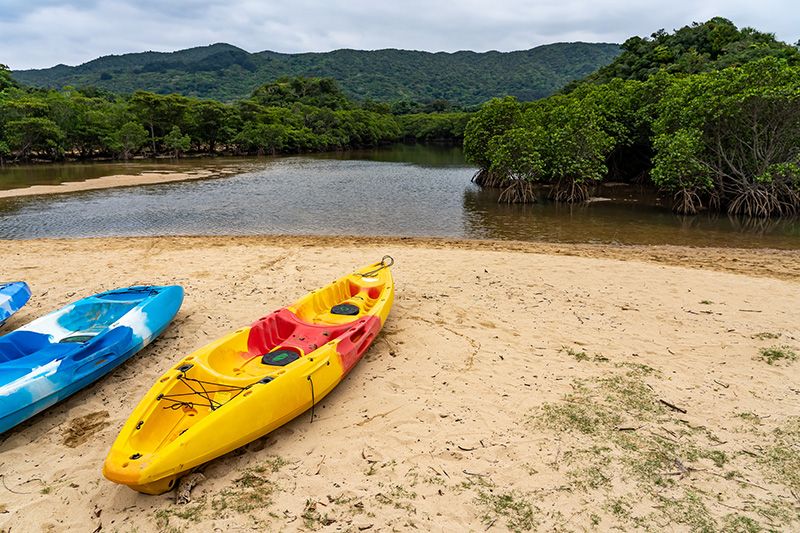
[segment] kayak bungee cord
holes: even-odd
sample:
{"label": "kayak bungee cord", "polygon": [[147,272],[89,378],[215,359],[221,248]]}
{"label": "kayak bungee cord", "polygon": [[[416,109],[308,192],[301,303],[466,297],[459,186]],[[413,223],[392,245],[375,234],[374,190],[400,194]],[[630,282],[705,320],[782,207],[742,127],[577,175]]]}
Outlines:
{"label": "kayak bungee cord", "polygon": [[314,416],[315,400],[314,386],[313,382],[312,377],[310,374],[307,378],[310,383],[311,391],[311,397],[312,401],[311,406],[311,414],[310,423],[313,423]]}
{"label": "kayak bungee cord", "polygon": [[[167,395],[162,394],[157,397],[157,400],[166,400],[174,403],[163,407],[165,409],[178,409],[182,407],[194,408],[195,403],[176,399],[177,397],[190,396],[198,396],[208,402],[208,407],[213,411],[223,406],[223,405],[254,385],[260,383],[264,383],[266,378],[257,381],[242,387],[223,383],[211,382],[188,377],[185,372],[187,368],[176,378],[189,388],[191,392],[172,394]],[[237,392],[224,402],[220,402],[211,398],[211,394],[222,392],[233,392]],[[207,390],[204,385],[223,387],[215,390]],[[202,390],[196,390],[189,382],[197,383]]]}

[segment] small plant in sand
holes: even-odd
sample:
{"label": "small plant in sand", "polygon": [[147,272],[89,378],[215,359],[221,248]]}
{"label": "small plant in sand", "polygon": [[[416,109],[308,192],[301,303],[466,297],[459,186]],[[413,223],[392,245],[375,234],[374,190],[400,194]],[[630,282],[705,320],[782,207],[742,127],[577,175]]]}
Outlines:
{"label": "small plant in sand", "polygon": [[661,510],[672,522],[689,526],[691,531],[706,533],[713,533],[718,531],[715,521],[704,502],[703,498],[699,494],[692,490],[686,490],[682,498],[661,497]]}
{"label": "small plant in sand", "polygon": [[160,531],[181,531],[183,530],[170,524],[170,518],[176,518],[192,522],[198,522],[204,517],[205,503],[203,499],[190,505],[175,507],[173,506],[157,510],[155,513],[156,523]]}
{"label": "small plant in sand", "polygon": [[268,474],[277,472],[283,465],[287,464],[282,458],[271,458],[260,464],[245,470],[240,477],[235,480],[233,486],[222,490],[213,498],[211,503],[212,509],[218,513],[229,510],[239,513],[247,513],[254,509],[268,507],[272,502],[272,496],[278,486],[268,478]]}
{"label": "small plant in sand", "polygon": [[800,495],[800,449],[798,445],[800,441],[800,417],[791,419],[773,431],[774,444],[768,448],[759,460],[762,467],[766,470],[768,477],[777,482],[788,486],[794,494]]}
{"label": "small plant in sand", "polygon": [[764,531],[760,524],[756,521],[746,516],[738,514],[730,514],[724,518],[722,530],[727,533],[759,533]]}
{"label": "small plant in sand", "polygon": [[789,346],[775,346],[768,348],[762,348],[759,353],[759,358],[771,365],[775,365],[782,362],[786,362],[789,363],[797,360],[797,353]]}
{"label": "small plant in sand", "polygon": [[748,422],[754,425],[761,425],[762,421],[761,417],[755,413],[749,412],[741,412],[736,414],[736,416],[747,422]]}
{"label": "small plant in sand", "polygon": [[409,501],[417,498],[416,492],[410,491],[400,485],[392,485],[390,489],[387,493],[378,493],[375,497],[376,501],[384,505],[390,505],[398,509],[402,509],[412,513],[416,513],[416,507]]}
{"label": "small plant in sand", "polygon": [[526,495],[516,490],[504,491],[497,488],[492,482],[483,481],[474,485],[478,490],[476,501],[482,509],[481,519],[488,529],[500,519],[504,519],[506,527],[512,531],[527,531],[535,529],[538,525],[536,518],[540,511],[529,500]]}
{"label": "small plant in sand", "polygon": [[323,526],[327,526],[335,523],[335,519],[331,518],[326,514],[322,514],[318,509],[318,504],[315,500],[308,499],[305,504],[303,512],[301,516],[306,527],[310,529],[315,530]]}
{"label": "small plant in sand", "polygon": [[576,351],[570,348],[566,348],[565,350],[567,354],[573,357],[578,361],[584,361],[589,359],[589,355],[584,351]]}
{"label": "small plant in sand", "polygon": [[778,339],[781,335],[780,333],[762,332],[752,335],[753,340],[754,339],[763,340],[774,339]]}

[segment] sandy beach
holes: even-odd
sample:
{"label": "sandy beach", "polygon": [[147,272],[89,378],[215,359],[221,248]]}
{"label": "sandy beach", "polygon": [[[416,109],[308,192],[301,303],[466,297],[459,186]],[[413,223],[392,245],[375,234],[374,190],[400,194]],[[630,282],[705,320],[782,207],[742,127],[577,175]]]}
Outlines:
{"label": "sandy beach", "polygon": [[111,175],[79,181],[69,181],[54,185],[36,185],[27,187],[4,190],[0,190],[0,199],[44,195],[53,195],[95,190],[147,185],[212,178],[236,173],[238,170],[234,168],[220,168],[212,170],[202,169],[182,172],[164,171],[147,171],[137,174],[121,174]]}
{"label": "sandy beach", "polygon": [[[229,531],[262,530],[382,531],[393,530],[456,531],[552,530],[561,531],[757,531],[756,527],[785,531],[800,529],[800,363],[791,358],[800,352],[800,251],[552,244],[442,240],[292,237],[167,237],[159,238],[3,241],[3,278],[27,280],[33,291],[32,301],[1,330],[7,332],[74,299],[121,285],[179,283],[186,289],[186,302],[172,326],[154,343],[104,379],[0,437],[0,531]],[[122,423],[156,378],[181,356],[386,253],[395,257],[396,302],[382,333],[353,372],[318,406],[313,424],[307,413],[271,434],[205,466],[189,504],[177,505],[174,493],[150,497],[104,480],[99,469]]]}

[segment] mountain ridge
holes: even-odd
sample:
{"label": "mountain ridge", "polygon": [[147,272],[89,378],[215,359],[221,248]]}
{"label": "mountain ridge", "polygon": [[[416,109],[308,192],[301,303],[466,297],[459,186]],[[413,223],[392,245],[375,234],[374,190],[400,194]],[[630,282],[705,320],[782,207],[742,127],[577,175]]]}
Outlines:
{"label": "mountain ridge", "polygon": [[610,63],[620,53],[619,44],[574,42],[542,45],[526,50],[477,52],[466,50],[451,52],[432,52],[389,48],[374,50],[339,49],[327,52],[282,53],[269,50],[251,52],[227,43],[217,43],[170,52],[148,51],[102,56],[76,66],[60,64],[46,69],[17,70],[11,74],[19,83],[50,88],[93,86],[121,94],[129,94],[139,89],[165,94],[175,92],[187,95],[229,101],[246,97],[258,86],[284,76],[327,76],[335,78],[349,97],[362,100],[394,101],[401,100],[427,101],[442,99],[463,105],[475,105],[495,96],[513,95],[523,100],[533,100],[553,93],[570,81],[581,78]]}

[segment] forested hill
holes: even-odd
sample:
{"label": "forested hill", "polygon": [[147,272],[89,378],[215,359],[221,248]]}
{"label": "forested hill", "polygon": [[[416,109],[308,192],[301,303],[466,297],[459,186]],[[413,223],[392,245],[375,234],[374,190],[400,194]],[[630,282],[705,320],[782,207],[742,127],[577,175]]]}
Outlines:
{"label": "forested hill", "polygon": [[270,51],[251,53],[228,44],[217,44],[169,53],[147,52],[102,57],[75,67],[60,65],[47,69],[14,71],[13,77],[24,84],[51,88],[92,86],[126,95],[140,89],[163,94],[173,93],[230,101],[246,97],[258,86],[284,76],[308,76],[331,77],[337,80],[347,96],[360,100],[395,101],[406,100],[424,102],[440,99],[463,105],[480,104],[492,97],[511,95],[523,100],[534,100],[554,93],[570,81],[584,77],[611,62],[620,52],[619,45],[600,43],[555,43],[523,51],[505,52],[474,52],[436,53],[390,49],[369,51],[343,49],[324,53],[283,54]]}

